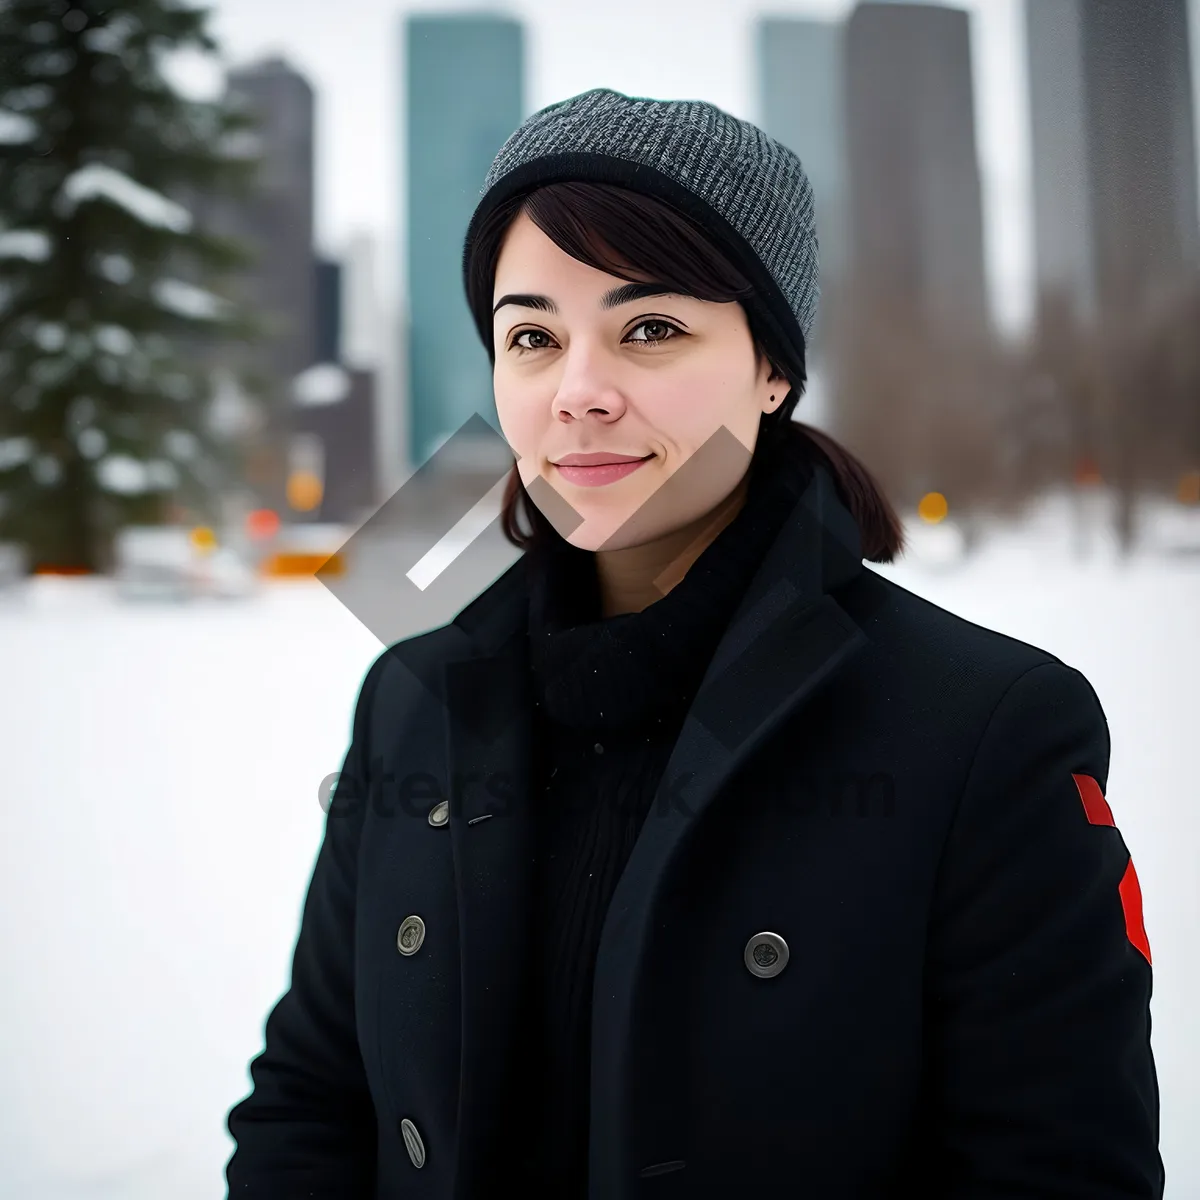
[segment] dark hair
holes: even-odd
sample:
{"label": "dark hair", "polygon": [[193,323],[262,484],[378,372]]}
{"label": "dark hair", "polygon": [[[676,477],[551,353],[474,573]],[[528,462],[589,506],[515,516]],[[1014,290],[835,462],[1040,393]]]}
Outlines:
{"label": "dark hair", "polygon": [[[698,299],[717,302],[746,301],[754,295],[750,282],[687,216],[660,200],[608,183],[572,181],[545,185],[506,200],[482,220],[474,240],[466,274],[467,302],[493,365],[492,309],[495,271],[508,226],[523,212],[563,251],[582,262],[620,278],[660,282]],[[753,462],[769,447],[783,442],[810,461],[815,457],[827,464],[839,494],[858,525],[863,557],[874,562],[891,562],[903,548],[902,526],[893,508],[866,467],[827,434],[791,418],[807,381],[804,352],[776,335],[744,304],[758,362],[765,357],[791,386],[781,406],[761,418]],[[505,486],[501,525],[508,542],[527,550],[558,533],[528,495],[515,462]],[[521,515],[530,525],[529,533],[519,527]]]}

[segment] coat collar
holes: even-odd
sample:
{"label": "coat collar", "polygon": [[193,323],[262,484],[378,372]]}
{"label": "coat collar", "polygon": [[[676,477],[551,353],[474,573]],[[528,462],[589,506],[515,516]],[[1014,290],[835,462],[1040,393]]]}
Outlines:
{"label": "coat collar", "polygon": [[[633,1167],[619,1157],[628,1140],[621,1136],[632,1049],[627,1037],[639,973],[651,932],[656,896],[684,837],[734,773],[784,719],[815,693],[868,639],[832,595],[863,569],[858,531],[824,467],[818,464],[798,503],[768,551],[715,651],[664,772],[660,791],[670,788],[685,804],[657,806],[644,825],[607,912],[597,957],[593,1008],[592,1145],[606,1148],[591,1161],[592,1195],[617,1195]],[[508,1032],[518,1027],[529,953],[532,896],[530,791],[533,699],[527,652],[528,560],[524,555],[452,622],[466,648],[444,665],[448,767],[451,780],[450,823],[455,865],[461,955],[462,1049],[456,1197],[465,1198],[486,1192],[486,1171],[502,1148],[491,1142],[518,1064]]]}

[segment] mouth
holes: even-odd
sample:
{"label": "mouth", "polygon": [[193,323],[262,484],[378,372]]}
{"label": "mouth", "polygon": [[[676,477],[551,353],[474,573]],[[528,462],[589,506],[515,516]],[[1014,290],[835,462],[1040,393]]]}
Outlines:
{"label": "mouth", "polygon": [[[576,461],[561,461],[553,464],[562,477],[572,483],[584,486],[601,486],[614,482],[631,474],[655,456],[653,453],[641,458],[616,458],[612,456],[603,456],[609,461],[588,463]],[[582,458],[602,456],[571,455],[567,457],[574,460]]]}

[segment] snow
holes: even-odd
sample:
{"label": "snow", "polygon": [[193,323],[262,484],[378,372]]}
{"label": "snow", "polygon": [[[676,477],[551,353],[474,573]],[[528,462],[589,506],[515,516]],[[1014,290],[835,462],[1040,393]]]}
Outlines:
{"label": "snow", "polygon": [[73,52],[65,49],[52,48],[27,56],[24,64],[27,71],[32,75],[55,78],[65,75],[70,71],[76,60]]}
{"label": "snow", "polygon": [[26,36],[27,40],[36,44],[47,44],[55,40],[57,33],[56,25],[51,21],[45,20],[32,23],[26,28]]}
{"label": "snow", "polygon": [[186,528],[171,525],[167,526],[130,526],[119,532],[114,543],[114,554],[120,569],[143,567],[166,567],[182,573],[197,556]]}
{"label": "snow", "polygon": [[[372,635],[319,583],[278,584],[241,603],[196,602],[184,608],[120,605],[110,581],[44,579],[0,605],[0,656],[11,684],[0,691],[0,726],[5,732],[6,835],[0,842],[0,954],[5,964],[5,1018],[0,1024],[0,1155],[5,1193],[47,1200],[199,1200],[224,1195],[223,1167],[233,1147],[223,1129],[226,1112],[249,1091],[248,1062],[261,1050],[262,1022],[287,983],[301,905],[323,829],[320,784],[341,767],[356,691],[379,647]],[[1200,891],[1195,855],[1200,828],[1191,755],[1200,664],[1200,554],[1200,511],[1176,512],[1157,549],[1120,564],[1107,534],[1095,534],[1091,559],[1073,561],[1069,508],[1057,500],[1035,510],[1023,531],[994,535],[975,559],[950,561],[943,544],[916,538],[932,559],[872,568],[964,617],[1046,648],[1086,674],[1101,699],[1113,734],[1108,799],[1140,876],[1156,978],[1152,1006],[1169,1200],[1200,1196],[1200,1033],[1193,1000],[1200,991]]]}
{"label": "snow", "polygon": [[121,207],[145,225],[166,229],[178,233],[186,233],[192,228],[193,218],[186,208],[155,191],[136,182],[120,171],[103,164],[90,164],[72,173],[64,182],[56,202],[61,215],[68,215],[81,202],[102,197]]}
{"label": "snow", "polygon": [[63,348],[66,344],[66,328],[61,323],[53,322],[43,322],[36,327],[33,334],[33,339],[36,345],[41,349],[48,352],[54,352]]}
{"label": "snow", "polygon": [[57,484],[62,479],[62,467],[57,458],[49,454],[43,454],[34,458],[30,466],[30,472],[33,479],[38,484],[45,486]]}
{"label": "snow", "polygon": [[37,131],[37,124],[27,116],[5,109],[0,109],[0,144],[13,145],[28,143],[36,137]]}
{"label": "snow", "polygon": [[265,155],[265,146],[261,137],[252,130],[244,129],[229,132],[221,136],[218,147],[221,156],[231,160],[246,159],[257,159]]}
{"label": "snow", "polygon": [[228,308],[227,302],[205,290],[180,280],[168,278],[156,281],[152,289],[155,300],[162,307],[178,315],[190,318],[208,320],[219,318]]}
{"label": "snow", "polygon": [[95,401],[91,396],[81,395],[74,398],[67,407],[65,426],[70,429],[81,429],[91,424],[95,419],[97,412],[97,406]]}
{"label": "snow", "polygon": [[51,242],[48,234],[41,230],[27,229],[13,229],[0,232],[0,258],[22,258],[32,261],[44,261],[49,258],[51,250]]}
{"label": "snow", "polygon": [[108,440],[103,431],[95,427],[90,427],[81,431],[76,439],[78,448],[82,456],[89,459],[95,459],[104,453],[108,445]]}
{"label": "snow", "polygon": [[160,377],[158,384],[159,391],[165,396],[173,400],[182,401],[189,399],[195,393],[195,386],[192,379],[184,372],[173,372]]}
{"label": "snow", "polygon": [[109,324],[96,327],[93,337],[95,344],[101,349],[113,355],[123,356],[131,352],[136,344],[133,336],[128,330],[121,326]]}
{"label": "snow", "polygon": [[180,478],[178,469],[173,463],[162,459],[153,459],[146,463],[147,480],[152,487],[159,490],[168,490],[177,486]]}
{"label": "snow", "polygon": [[218,367],[213,370],[211,378],[213,395],[208,415],[209,430],[220,437],[234,438],[248,434],[262,427],[266,416],[263,410],[241,385],[236,375],[228,369]]}
{"label": "snow", "polygon": [[77,371],[78,362],[69,354],[64,353],[35,360],[29,369],[29,382],[38,388],[46,389],[56,386],[64,381]]}
{"label": "snow", "polygon": [[24,547],[11,542],[0,542],[0,595],[5,585],[15,581],[27,574],[29,569],[28,554]]}
{"label": "snow", "polygon": [[114,492],[120,496],[138,496],[144,492],[167,491],[179,484],[179,468],[164,458],[150,458],[144,461],[127,454],[112,454],[96,463],[96,482],[108,492]]}
{"label": "snow", "polygon": [[55,98],[55,90],[45,83],[32,83],[21,87],[5,87],[4,94],[10,110],[34,110],[44,108],[52,104]]}
{"label": "snow", "polygon": [[186,461],[193,459],[196,455],[199,448],[198,438],[191,431],[182,429],[168,430],[163,439],[164,449],[173,457]]}
{"label": "snow", "polygon": [[82,39],[86,46],[93,51],[120,55],[126,47],[130,37],[138,31],[140,27],[137,21],[130,15],[117,14],[101,25],[94,25],[84,32]]}
{"label": "snow", "polygon": [[28,437],[13,437],[5,439],[0,439],[0,471],[27,461],[33,456],[35,446],[32,439]]}
{"label": "snow", "polygon": [[95,475],[100,486],[106,490],[122,495],[136,495],[148,491],[151,487],[145,463],[128,455],[114,454],[103,459],[96,464]]}
{"label": "snow", "polygon": [[106,254],[98,257],[97,264],[100,274],[111,282],[119,285],[129,282],[135,272],[132,263],[126,256],[119,254]]}
{"label": "snow", "polygon": [[345,400],[351,389],[350,377],[342,367],[333,363],[320,363],[310,367],[298,375],[293,382],[293,398],[299,406],[322,406]]}
{"label": "snow", "polygon": [[174,464],[162,459],[140,460],[126,454],[113,454],[96,463],[95,473],[98,484],[106,490],[123,495],[135,495],[154,490],[170,490],[179,483],[179,473]]}

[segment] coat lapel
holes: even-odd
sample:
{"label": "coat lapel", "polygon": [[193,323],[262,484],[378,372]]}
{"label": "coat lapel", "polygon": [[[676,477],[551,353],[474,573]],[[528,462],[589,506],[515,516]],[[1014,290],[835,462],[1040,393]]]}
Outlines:
{"label": "coat lapel", "polygon": [[[710,664],[662,778],[658,796],[678,795],[684,805],[655,803],[613,897],[601,937],[594,989],[591,1144],[604,1150],[592,1157],[591,1194],[618,1196],[634,1165],[623,1161],[625,1102],[632,1080],[628,1034],[637,978],[648,943],[658,889],[687,832],[755,748],[867,641],[864,634],[829,593],[863,568],[857,528],[821,466],[755,575]],[[530,952],[532,906],[531,753],[533,696],[528,668],[526,556],[522,558],[452,622],[465,638],[465,651],[446,663],[441,682],[447,710],[447,753],[451,779],[450,822],[455,864],[461,961],[462,1055],[455,1196],[462,1200],[487,1192],[489,1168],[501,1148],[493,1143],[518,1047],[507,1033],[517,1028]]]}
{"label": "coat lapel", "polygon": [[449,822],[454,854],[461,969],[462,1038],[455,1197],[464,1200],[489,1193],[489,1165],[497,1161],[493,1140],[516,1064],[512,1058],[518,1048],[505,1032],[517,1029],[529,956],[531,909],[531,830],[530,823],[532,704],[527,645],[527,597],[523,557],[456,619],[454,625],[468,636],[468,651],[445,663],[442,680],[447,714],[447,755],[451,784]]}
{"label": "coat lapel", "polygon": [[863,569],[858,531],[825,470],[818,468],[787,524],[771,548],[715,652],[665,770],[656,800],[616,889],[604,925],[596,962],[593,1014],[590,1193],[596,1196],[620,1196],[641,1165],[623,1161],[632,1140],[625,1135],[633,1084],[631,1031],[636,988],[655,918],[655,901],[668,868],[687,834],[737,770],[782,721],[816,693],[868,640],[830,593]]}

